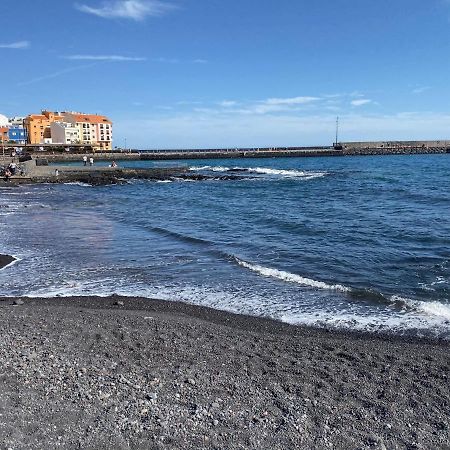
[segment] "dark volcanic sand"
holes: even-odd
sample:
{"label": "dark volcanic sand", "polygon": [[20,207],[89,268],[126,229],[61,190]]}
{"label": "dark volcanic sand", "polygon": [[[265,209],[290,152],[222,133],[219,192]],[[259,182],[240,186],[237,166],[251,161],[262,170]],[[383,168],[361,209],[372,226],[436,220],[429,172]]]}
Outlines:
{"label": "dark volcanic sand", "polygon": [[15,261],[15,258],[9,255],[6,255],[0,254],[0,270],[11,263]]}
{"label": "dark volcanic sand", "polygon": [[4,299],[0,301],[0,449],[204,449],[439,449],[450,448],[449,344],[331,332],[292,326],[269,320],[240,316],[179,303],[113,297],[109,298],[25,299]]}

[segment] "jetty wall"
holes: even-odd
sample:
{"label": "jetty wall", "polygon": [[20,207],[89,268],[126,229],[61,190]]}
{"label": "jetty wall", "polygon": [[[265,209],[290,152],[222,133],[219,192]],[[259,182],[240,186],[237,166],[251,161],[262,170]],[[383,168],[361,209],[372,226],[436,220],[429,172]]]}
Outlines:
{"label": "jetty wall", "polygon": [[97,152],[80,153],[64,152],[36,152],[32,154],[35,159],[43,158],[50,163],[79,161],[81,163],[83,155],[91,156],[97,161],[102,160],[106,161],[119,160],[160,160],[203,159],[252,158],[295,157],[358,156],[367,155],[397,155],[420,154],[439,154],[450,153],[450,140],[443,140],[439,141],[388,141],[366,142],[342,142],[336,147],[295,147],[216,149],[204,149],[144,150]]}

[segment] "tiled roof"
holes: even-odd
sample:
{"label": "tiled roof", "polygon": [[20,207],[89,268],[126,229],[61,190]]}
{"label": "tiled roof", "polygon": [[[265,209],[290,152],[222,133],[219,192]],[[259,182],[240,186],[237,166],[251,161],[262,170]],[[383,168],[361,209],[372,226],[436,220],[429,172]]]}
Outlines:
{"label": "tiled roof", "polygon": [[27,115],[27,119],[35,120],[39,120],[39,119],[43,120],[47,120],[47,117],[43,115],[39,114],[32,114],[28,116]]}
{"label": "tiled roof", "polygon": [[76,122],[97,123],[106,123],[110,124],[112,123],[107,117],[99,115],[85,114],[72,114]]}

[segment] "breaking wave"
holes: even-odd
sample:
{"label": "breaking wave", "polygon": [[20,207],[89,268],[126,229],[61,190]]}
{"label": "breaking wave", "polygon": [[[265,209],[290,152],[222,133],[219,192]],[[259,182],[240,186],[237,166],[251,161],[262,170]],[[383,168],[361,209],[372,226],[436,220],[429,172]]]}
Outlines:
{"label": "breaking wave", "polygon": [[407,308],[428,316],[438,317],[446,320],[450,320],[450,306],[446,304],[442,303],[438,301],[427,302],[423,301],[410,299],[394,295],[390,298],[392,302],[403,304]]}
{"label": "breaking wave", "polygon": [[236,262],[241,266],[264,276],[278,279],[283,281],[300,284],[301,285],[321,289],[343,292],[350,292],[351,288],[338,284],[329,284],[324,282],[311,279],[292,273],[262,266],[261,265],[251,264],[235,257]]}
{"label": "breaking wave", "polygon": [[353,298],[359,298],[373,301],[377,303],[383,303],[406,310],[418,313],[421,315],[431,316],[445,320],[450,320],[450,305],[445,304],[437,301],[428,302],[401,297],[397,295],[387,296],[378,292],[367,290],[355,289],[339,284],[330,284],[322,281],[318,281],[285,271],[249,263],[238,258],[233,257],[239,265],[261,275],[304,286],[319,289],[340,292],[347,294]]}
{"label": "breaking wave", "polygon": [[252,168],[236,167],[231,168],[222,166],[201,166],[197,167],[195,166],[190,168],[191,171],[202,171],[225,172],[243,172],[261,174],[261,175],[278,176],[289,178],[293,178],[295,177],[304,179],[308,180],[309,179],[320,178],[328,175],[328,172],[320,172],[295,170],[275,169],[259,167]]}
{"label": "breaking wave", "polygon": [[62,184],[67,185],[76,186],[85,187],[94,187],[91,184],[82,182],[66,182]]}
{"label": "breaking wave", "polygon": [[206,170],[216,172],[226,172],[232,170],[231,168],[220,166],[201,166],[199,167],[190,167],[189,170],[194,171],[204,171]]}

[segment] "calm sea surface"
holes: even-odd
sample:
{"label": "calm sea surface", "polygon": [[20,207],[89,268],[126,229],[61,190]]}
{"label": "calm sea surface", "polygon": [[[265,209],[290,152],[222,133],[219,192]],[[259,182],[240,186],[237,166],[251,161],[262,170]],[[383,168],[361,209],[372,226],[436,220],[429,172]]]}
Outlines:
{"label": "calm sea surface", "polygon": [[15,254],[21,261],[0,272],[0,295],[62,296],[112,293],[178,300],[239,312],[274,317],[288,322],[400,333],[430,334],[450,338],[450,155],[421,156],[249,159],[122,163],[127,166],[188,166],[202,173],[216,175],[235,173],[244,177],[240,181],[164,182],[137,181],[126,185],[95,187],[74,184],[25,186],[13,189],[0,189],[0,253]]}

